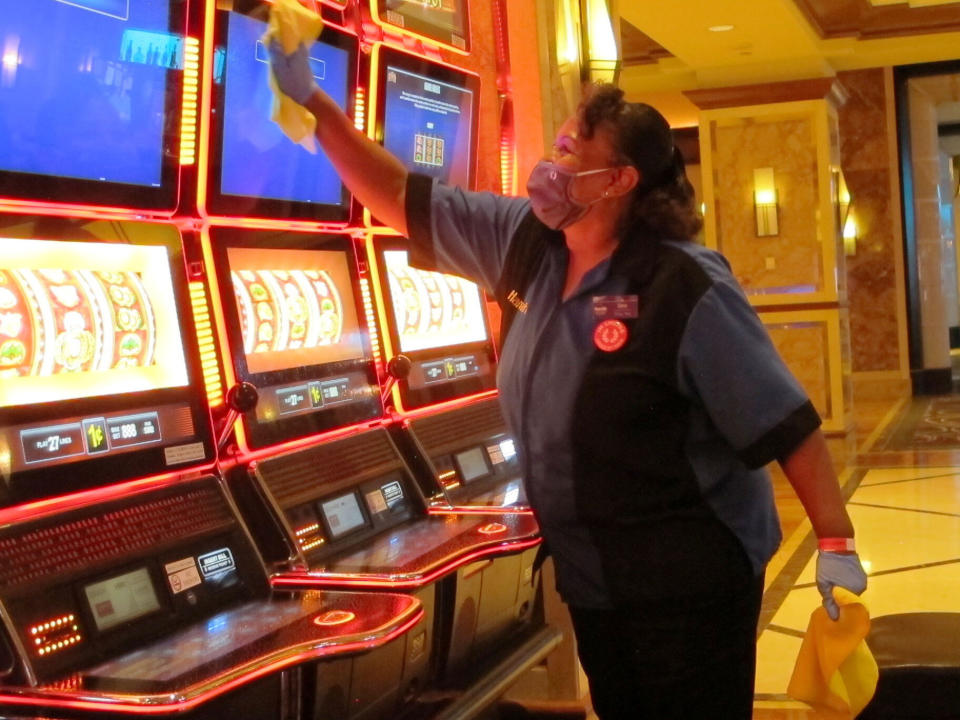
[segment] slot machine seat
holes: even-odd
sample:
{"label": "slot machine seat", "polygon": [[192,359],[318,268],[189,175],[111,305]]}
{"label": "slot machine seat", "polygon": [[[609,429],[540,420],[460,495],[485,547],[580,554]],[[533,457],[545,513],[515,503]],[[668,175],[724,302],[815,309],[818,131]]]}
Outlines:
{"label": "slot machine seat", "polygon": [[879,679],[875,696],[858,717],[862,720],[955,718],[960,707],[960,642],[960,613],[944,612],[919,612],[880,616],[872,620],[867,643],[879,666]]}

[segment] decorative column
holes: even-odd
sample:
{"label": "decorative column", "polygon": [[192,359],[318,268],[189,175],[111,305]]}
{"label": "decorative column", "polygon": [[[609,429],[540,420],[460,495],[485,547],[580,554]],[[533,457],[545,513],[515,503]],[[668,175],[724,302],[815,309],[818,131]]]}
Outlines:
{"label": "decorative column", "polygon": [[842,442],[833,442],[834,453],[854,451],[849,330],[839,196],[840,152],[837,111],[846,99],[846,92],[832,77],[808,80],[692,91],[685,93],[700,109],[700,144],[705,212],[705,243],[726,255],[737,278],[767,328],[782,357],[804,387],[823,420],[824,433]]}

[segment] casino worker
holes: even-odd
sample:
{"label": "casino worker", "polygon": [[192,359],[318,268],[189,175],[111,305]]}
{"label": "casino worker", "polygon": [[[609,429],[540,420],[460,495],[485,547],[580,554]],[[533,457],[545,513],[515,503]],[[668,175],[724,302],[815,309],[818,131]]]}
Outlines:
{"label": "casino worker", "polygon": [[813,405],[782,361],[722,255],[691,241],[701,224],[683,162],[664,118],[649,105],[626,102],[615,86],[597,86],[560,128],[550,158],[538,162],[527,183],[528,198],[465,191],[408,171],[397,158],[362,134],[314,82],[303,45],[287,56],[275,42],[270,49],[272,70],[281,91],[308,109],[317,119],[316,137],[351,191],[375,216],[411,239],[411,264],[469,277],[498,298],[506,320],[498,382],[503,410],[517,441],[527,492],[555,566],[559,593],[568,604],[595,711],[600,718],[750,718],[752,713],[756,633],[766,565],[782,538],[766,464],[777,459],[804,506],[821,545],[815,577],[829,615],[838,618],[832,587],[863,593],[867,579],[854,548],[854,534]]}

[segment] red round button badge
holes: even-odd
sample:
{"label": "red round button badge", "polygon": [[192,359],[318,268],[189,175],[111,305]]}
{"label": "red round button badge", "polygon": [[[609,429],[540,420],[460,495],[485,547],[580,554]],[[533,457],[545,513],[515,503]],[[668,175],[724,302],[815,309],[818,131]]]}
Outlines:
{"label": "red round button badge", "polygon": [[628,334],[627,327],[622,321],[615,319],[608,319],[599,323],[596,327],[594,333],[594,343],[599,350],[606,352],[614,352],[623,347],[627,340]]}

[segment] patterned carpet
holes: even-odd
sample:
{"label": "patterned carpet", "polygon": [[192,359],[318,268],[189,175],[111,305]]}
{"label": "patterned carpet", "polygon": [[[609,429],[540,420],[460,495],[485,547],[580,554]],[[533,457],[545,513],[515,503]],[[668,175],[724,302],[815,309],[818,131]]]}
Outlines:
{"label": "patterned carpet", "polygon": [[890,450],[939,449],[960,449],[960,394],[915,398],[889,426],[870,449],[874,451]]}

